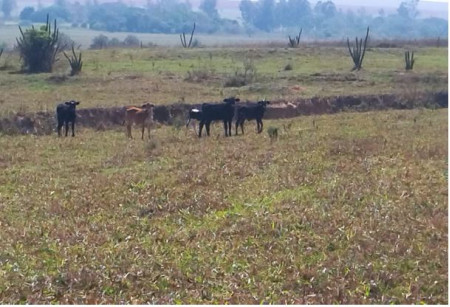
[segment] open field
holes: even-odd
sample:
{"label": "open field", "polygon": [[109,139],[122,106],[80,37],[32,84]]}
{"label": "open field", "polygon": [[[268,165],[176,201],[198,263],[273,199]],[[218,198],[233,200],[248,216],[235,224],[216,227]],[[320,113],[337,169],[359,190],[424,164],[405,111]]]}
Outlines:
{"label": "open field", "polygon": [[75,138],[20,136],[0,136],[0,238],[0,302],[5,303],[273,303],[380,303],[448,303],[448,164],[447,109],[373,112],[302,117],[294,120],[265,121],[265,127],[279,127],[279,140],[271,142],[266,133],[256,135],[253,123],[247,124],[247,135],[231,138],[215,137],[223,132],[220,124],[212,127],[214,137],[197,140],[193,133],[171,126],[162,126],[156,129],[151,140],[126,140],[123,129],[104,131],[81,129]]}
{"label": "open field", "polygon": [[[180,128],[181,121],[169,126],[157,124],[150,140],[127,140],[124,127],[90,129],[78,126],[76,138],[57,138],[56,134],[43,136],[11,136],[0,133],[0,303],[171,303],[269,303],[448,304],[448,109],[414,109],[410,110],[307,116],[286,120],[265,120],[263,134],[256,134],[254,122],[246,123],[246,136],[224,138],[221,124],[213,125],[211,137],[199,139],[191,132]],[[448,87],[448,48],[414,47],[417,59],[413,72],[404,72],[403,48],[369,48],[361,72],[350,72],[352,64],[346,48],[337,46],[306,46],[296,49],[256,45],[252,47],[211,47],[186,50],[174,47],[92,50],[83,51],[84,64],[81,76],[68,77],[68,65],[62,56],[52,74],[21,75],[18,54],[6,53],[0,59],[0,118],[12,118],[16,113],[53,112],[57,103],[72,99],[81,100],[80,108],[123,106],[149,101],[161,106],[177,102],[195,103],[220,100],[227,96],[238,96],[244,100],[264,98],[274,101],[313,97],[393,94],[406,97],[412,102],[423,93],[446,92]],[[271,141],[267,133],[269,127],[278,127],[279,139]]]}
{"label": "open field", "polygon": [[[60,28],[61,32],[72,38],[83,49],[88,49],[92,43],[93,38],[101,34],[108,36],[110,38],[117,38],[122,41],[126,36],[131,35],[135,36],[146,45],[150,43],[165,47],[173,47],[177,46],[181,47],[179,33],[169,34],[147,33],[115,32],[99,31],[81,28],[76,28],[63,24]],[[250,36],[242,34],[219,34],[211,35],[198,33],[194,35],[201,45],[207,46],[226,45],[271,43],[271,42],[287,44],[287,34],[267,33]],[[0,31],[2,34],[0,38],[0,43],[5,42],[10,48],[16,43],[16,37],[21,36],[17,25],[0,26]],[[27,27],[22,27],[26,29]]]}
{"label": "open field", "polygon": [[418,92],[448,90],[448,48],[415,47],[417,61],[412,72],[404,72],[404,48],[370,48],[366,53],[362,71],[351,73],[352,63],[346,47],[305,47],[294,49],[265,47],[205,48],[185,50],[180,48],[157,48],[144,49],[112,49],[83,52],[84,63],[82,75],[75,77],[67,77],[69,66],[63,55],[52,74],[27,75],[15,73],[21,69],[18,55],[12,53],[4,54],[0,60],[0,107],[0,116],[17,111],[28,112],[53,110],[58,102],[71,99],[82,100],[80,108],[130,105],[150,101],[156,104],[167,104],[175,102],[185,102],[190,103],[221,100],[225,96],[237,95],[244,99],[251,99],[288,100],[302,97],[371,94],[397,94],[414,98]]}

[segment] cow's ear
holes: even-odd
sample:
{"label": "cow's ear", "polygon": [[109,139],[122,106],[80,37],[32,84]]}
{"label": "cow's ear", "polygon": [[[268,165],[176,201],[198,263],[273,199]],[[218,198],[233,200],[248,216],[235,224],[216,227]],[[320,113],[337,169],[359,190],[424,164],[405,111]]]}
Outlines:
{"label": "cow's ear", "polygon": [[80,103],[80,101],[74,101],[74,105],[79,105]]}
{"label": "cow's ear", "polygon": [[270,101],[266,101],[267,104],[270,104]]}
{"label": "cow's ear", "polygon": [[235,99],[236,102],[240,102],[240,99],[238,98]]}
{"label": "cow's ear", "polygon": [[71,105],[73,103],[70,101],[66,101],[65,104],[67,105]]}

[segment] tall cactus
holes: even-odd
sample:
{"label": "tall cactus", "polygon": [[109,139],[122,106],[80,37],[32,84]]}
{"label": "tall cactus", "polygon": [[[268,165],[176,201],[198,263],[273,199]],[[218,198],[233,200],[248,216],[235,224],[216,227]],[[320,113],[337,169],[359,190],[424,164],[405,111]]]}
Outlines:
{"label": "tall cactus", "polygon": [[194,21],[194,23],[193,28],[191,34],[190,39],[188,43],[186,41],[186,37],[184,31],[181,35],[180,33],[180,39],[183,47],[186,48],[190,48],[191,46],[194,33],[196,25]]}
{"label": "tall cactus", "polygon": [[31,29],[24,30],[19,26],[21,37],[16,39],[21,57],[23,61],[23,66],[24,70],[31,73],[48,72],[52,71],[58,53],[61,49],[59,42],[59,30],[57,27],[56,18],[54,21],[53,30],[49,20],[49,16],[47,13],[47,20],[45,25],[37,29],[33,25]]}
{"label": "tall cactus", "polygon": [[82,59],[82,57],[81,50],[78,56],[77,55],[74,48],[74,44],[72,44],[72,55],[70,58],[64,51],[63,53],[64,55],[67,59],[68,60],[71,67],[71,76],[77,75],[81,72],[83,64]]}
{"label": "tall cactus", "polygon": [[290,34],[289,36],[289,45],[291,48],[295,48],[299,46],[301,36],[302,32],[302,27],[299,32],[298,36],[295,36],[295,38],[291,38]]}
{"label": "tall cactus", "polygon": [[412,70],[414,65],[415,60],[414,57],[414,52],[406,51],[405,54],[405,69],[408,70]]}
{"label": "tall cactus", "polygon": [[364,45],[362,45],[363,43],[362,37],[359,41],[358,37],[355,38],[356,44],[351,49],[349,38],[347,38],[347,41],[348,49],[354,63],[354,68],[353,66],[352,71],[361,69],[366,49],[368,37],[369,37],[369,28],[368,26],[366,36],[364,41]]}

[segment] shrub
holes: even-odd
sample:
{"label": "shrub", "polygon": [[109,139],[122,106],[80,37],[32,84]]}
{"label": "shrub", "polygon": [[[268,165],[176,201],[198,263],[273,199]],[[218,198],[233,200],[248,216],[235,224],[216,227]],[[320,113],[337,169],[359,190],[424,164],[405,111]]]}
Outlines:
{"label": "shrub", "polygon": [[19,52],[23,62],[23,69],[28,72],[32,73],[47,72],[51,72],[54,64],[56,60],[56,56],[59,52],[61,48],[59,40],[59,31],[57,27],[56,20],[54,21],[53,32],[49,20],[48,15],[46,25],[42,26],[38,29],[33,27],[24,31],[19,25],[19,29],[22,37],[17,39]]}
{"label": "shrub", "polygon": [[240,73],[239,72],[235,72],[235,75],[232,76],[227,79],[224,84],[224,87],[241,87],[247,85],[248,83],[244,76]]}
{"label": "shrub", "polygon": [[277,140],[278,136],[278,128],[274,127],[272,127],[272,126],[268,128],[267,132],[271,141],[271,142],[275,140]]}
{"label": "shrub", "polygon": [[288,63],[284,68],[285,71],[289,71],[293,69],[293,68],[292,64]]}
{"label": "shrub", "polygon": [[68,60],[71,67],[71,76],[77,75],[81,72],[83,64],[82,60],[82,56],[81,51],[77,57],[77,55],[74,48],[74,46],[73,44],[71,49],[72,51],[72,55],[70,58],[64,51],[64,55],[67,59]]}
{"label": "shrub", "polygon": [[58,42],[61,47],[61,50],[70,50],[71,46],[75,44],[75,43],[70,37],[70,36],[64,33],[60,33],[59,35]]}
{"label": "shrub", "polygon": [[123,45],[123,43],[117,38],[113,38],[108,42],[107,47],[122,47]]}
{"label": "shrub", "polygon": [[124,40],[124,45],[128,47],[136,47],[140,45],[140,41],[136,36],[132,35],[128,35]]}
{"label": "shrub", "polygon": [[229,77],[224,83],[224,87],[239,87],[244,86],[252,82],[256,79],[256,69],[252,61],[250,60],[245,60],[243,63],[243,70],[239,69],[236,70],[233,76]]}
{"label": "shrub", "polygon": [[195,82],[195,83],[209,80],[212,78],[213,71],[205,67],[203,67],[199,68],[193,69],[187,72],[187,75],[184,81]]}
{"label": "shrub", "polygon": [[36,12],[35,11],[34,7],[33,7],[27,6],[29,7],[26,7],[21,11],[20,16],[19,16],[21,20],[31,20],[32,15]]}
{"label": "shrub", "polygon": [[93,38],[92,43],[90,46],[91,49],[103,49],[107,47],[108,47],[109,39],[106,35],[101,34]]}

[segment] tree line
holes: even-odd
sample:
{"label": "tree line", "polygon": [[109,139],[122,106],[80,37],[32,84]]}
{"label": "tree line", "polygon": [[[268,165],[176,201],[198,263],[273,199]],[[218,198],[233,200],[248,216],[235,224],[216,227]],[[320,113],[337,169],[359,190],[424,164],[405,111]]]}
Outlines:
{"label": "tree line", "polygon": [[[417,9],[419,0],[406,0],[401,3],[395,13],[387,14],[381,9],[375,14],[370,14],[361,9],[356,12],[348,10],[344,11],[337,8],[333,1],[319,1],[313,5],[307,0],[241,0],[239,6],[241,14],[241,22],[220,17],[217,8],[217,0],[203,0],[198,11],[193,9],[188,1],[175,0],[153,1],[148,1],[146,7],[138,7],[127,5],[125,1],[119,1],[99,4],[96,0],[86,0],[83,5],[78,1],[74,3],[63,0],[56,0],[52,5],[45,7],[25,7],[20,14],[20,18],[23,24],[34,22],[45,22],[47,14],[63,22],[68,22],[75,26],[113,32],[123,31],[141,33],[177,33],[190,31],[194,22],[197,26],[196,31],[200,33],[246,33],[250,35],[258,32],[287,31],[298,31],[301,27],[305,36],[317,38],[340,38],[359,34],[369,25],[377,38],[401,38],[448,37],[448,21],[440,18],[429,18],[421,19]],[[15,0],[0,0],[4,18],[8,17],[15,6]]]}
{"label": "tree line", "polygon": [[249,0],[242,0],[239,5],[245,28],[250,32],[258,30],[268,32],[280,29],[289,29],[296,27],[307,31],[311,37],[324,38],[339,38],[357,34],[363,31],[369,25],[378,38],[410,38],[448,36],[448,20],[437,18],[420,19],[417,8],[419,0],[406,0],[401,3],[394,14],[386,14],[382,8],[375,14],[369,14],[363,9],[356,11],[343,11],[337,8],[333,1],[318,1],[313,7],[309,0],[260,0],[256,2]]}

